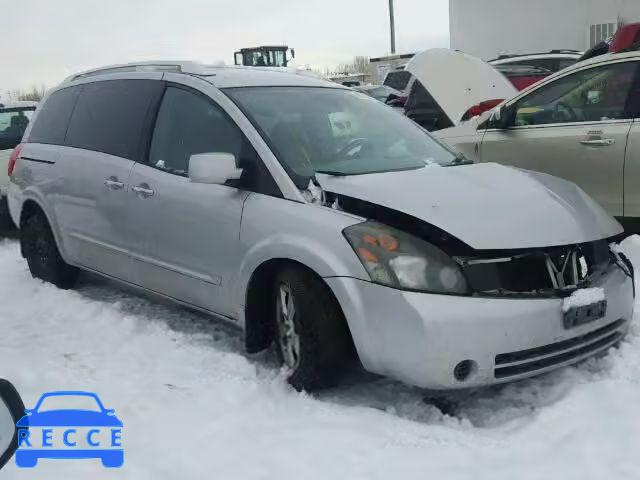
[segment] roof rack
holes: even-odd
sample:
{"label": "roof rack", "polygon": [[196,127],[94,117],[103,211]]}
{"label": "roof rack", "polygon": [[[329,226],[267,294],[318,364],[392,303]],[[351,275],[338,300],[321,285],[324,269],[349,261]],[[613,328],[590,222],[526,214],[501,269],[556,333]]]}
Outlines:
{"label": "roof rack", "polygon": [[94,76],[116,73],[141,72],[169,72],[195,74],[210,74],[210,72],[205,72],[206,67],[194,62],[178,62],[174,61],[162,62],[153,61],[149,62],[143,62],[113,65],[93,69],[69,76],[62,82],[65,83]]}

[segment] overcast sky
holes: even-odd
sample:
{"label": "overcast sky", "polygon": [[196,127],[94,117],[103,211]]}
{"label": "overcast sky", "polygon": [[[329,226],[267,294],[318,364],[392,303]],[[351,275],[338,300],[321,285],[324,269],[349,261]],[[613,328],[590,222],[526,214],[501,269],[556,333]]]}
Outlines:
{"label": "overcast sky", "polygon": [[[389,52],[388,0],[23,0],[0,0],[0,14],[2,18],[3,53],[0,57],[0,91],[43,83],[52,87],[69,74],[92,67],[145,59],[181,59],[233,64],[233,53],[236,49],[264,44],[286,44],[296,49],[297,63],[321,67],[347,62],[355,55],[378,56]],[[397,51],[402,52],[439,46],[448,46],[448,0],[395,0],[397,40]]]}

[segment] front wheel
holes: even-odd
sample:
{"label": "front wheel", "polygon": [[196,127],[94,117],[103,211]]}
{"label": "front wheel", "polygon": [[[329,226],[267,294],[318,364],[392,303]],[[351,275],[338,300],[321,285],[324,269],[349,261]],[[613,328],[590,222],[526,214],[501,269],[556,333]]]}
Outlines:
{"label": "front wheel", "polygon": [[20,239],[22,252],[27,261],[30,272],[33,277],[53,284],[62,289],[71,289],[75,284],[78,277],[78,269],[65,263],[61,256],[49,224],[44,214],[38,213],[26,219],[23,223],[20,230]]}
{"label": "front wheel", "polygon": [[303,267],[289,264],[278,272],[274,286],[275,304],[276,344],[278,357],[288,373],[288,381],[297,390],[314,390],[331,387],[337,383],[349,360],[353,349],[350,335],[343,315],[338,303],[327,286],[322,280]]}

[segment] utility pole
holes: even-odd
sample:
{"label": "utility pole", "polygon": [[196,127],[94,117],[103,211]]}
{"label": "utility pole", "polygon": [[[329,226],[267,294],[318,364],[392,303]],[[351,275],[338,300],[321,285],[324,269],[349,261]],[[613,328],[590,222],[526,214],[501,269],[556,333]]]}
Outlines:
{"label": "utility pole", "polygon": [[396,53],[395,34],[394,8],[394,3],[393,5],[394,0],[389,0],[389,10],[390,28],[390,32],[391,52],[392,54]]}

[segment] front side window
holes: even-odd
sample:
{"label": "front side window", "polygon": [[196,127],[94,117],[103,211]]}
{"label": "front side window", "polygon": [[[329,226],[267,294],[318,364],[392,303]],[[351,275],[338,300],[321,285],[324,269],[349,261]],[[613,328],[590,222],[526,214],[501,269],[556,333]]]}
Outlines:
{"label": "front side window", "polygon": [[333,88],[303,87],[245,87],[224,90],[241,108],[261,133],[282,164],[299,186],[316,172],[340,175],[352,175],[422,168],[429,165],[451,165],[458,161],[455,156],[407,118],[369,97],[350,90]]}
{"label": "front side window", "polygon": [[149,154],[149,165],[176,174],[186,176],[191,155],[201,153],[218,153],[222,152],[234,154],[239,160],[243,155],[243,149],[248,148],[242,134],[235,124],[227,117],[221,109],[205,97],[184,89],[175,87],[168,87],[166,91],[159,111]]}
{"label": "front side window", "polygon": [[634,98],[640,93],[633,87],[637,68],[637,61],[606,65],[578,72],[561,78],[538,89],[518,101],[515,107],[515,126],[540,125],[558,123],[591,122],[631,118],[635,115]]}

